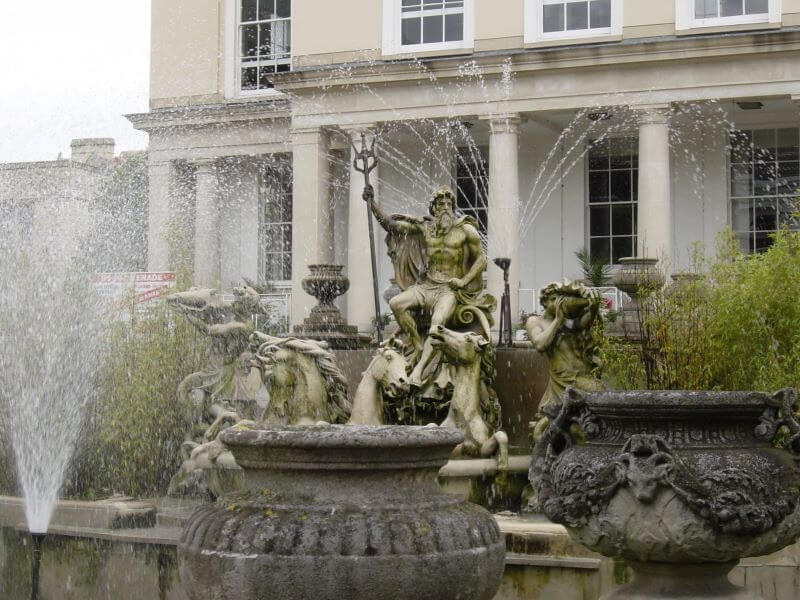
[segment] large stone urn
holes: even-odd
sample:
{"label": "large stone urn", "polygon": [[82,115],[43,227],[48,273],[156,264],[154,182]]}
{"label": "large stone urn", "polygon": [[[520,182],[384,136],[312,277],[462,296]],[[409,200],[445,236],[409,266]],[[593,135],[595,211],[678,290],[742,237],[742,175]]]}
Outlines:
{"label": "large stone urn", "polygon": [[[581,393],[569,388],[559,414],[535,446],[530,473],[531,483],[538,489],[540,509],[553,521],[564,525],[575,540],[604,555],[624,558],[635,572],[632,583],[609,593],[604,599],[724,598],[745,600],[757,597],[728,582],[727,575],[741,557],[769,554],[795,541],[800,533],[800,475],[797,464],[800,453],[800,427],[794,417],[795,397],[788,389],[772,395],[750,392],[623,392]],[[773,440],[781,427],[789,442],[785,449],[774,447]]]}
{"label": "large stone urn", "polygon": [[425,427],[329,425],[258,430],[227,429],[221,437],[245,472],[244,491],[226,495],[215,504],[198,508],[185,527],[178,550],[181,579],[191,600],[422,600],[491,600],[497,591],[504,567],[505,543],[494,520],[486,510],[443,492],[437,482],[437,474],[463,436],[455,429]]}

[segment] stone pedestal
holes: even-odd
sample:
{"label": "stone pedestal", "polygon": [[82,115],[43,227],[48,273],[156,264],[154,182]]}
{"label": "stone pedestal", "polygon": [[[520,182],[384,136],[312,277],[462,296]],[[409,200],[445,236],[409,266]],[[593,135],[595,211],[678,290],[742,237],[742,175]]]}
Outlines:
{"label": "stone pedestal", "polygon": [[302,286],[304,291],[318,300],[318,304],[311,310],[310,314],[301,325],[294,326],[294,334],[299,337],[309,338],[327,342],[331,349],[353,349],[368,345],[371,337],[359,334],[357,327],[348,325],[333,301],[348,290],[349,286],[348,278],[342,275],[343,265],[316,264],[309,265],[310,275],[302,280]]}
{"label": "stone pedestal", "polygon": [[626,338],[634,340],[641,340],[641,327],[642,295],[664,285],[665,279],[664,275],[657,266],[658,259],[642,257],[626,257],[619,260],[621,267],[614,275],[612,279],[612,284],[630,296],[631,300],[622,307],[622,329]]}

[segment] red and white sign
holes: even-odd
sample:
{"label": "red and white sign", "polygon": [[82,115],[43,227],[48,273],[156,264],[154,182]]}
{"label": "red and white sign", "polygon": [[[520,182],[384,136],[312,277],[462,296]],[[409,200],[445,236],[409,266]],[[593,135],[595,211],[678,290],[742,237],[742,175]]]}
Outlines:
{"label": "red and white sign", "polygon": [[109,273],[96,273],[93,277],[94,286],[100,296],[121,307],[125,299],[126,294],[133,294],[133,300],[138,309],[144,307],[140,306],[166,295],[176,284],[176,277],[174,272],[111,272]]}

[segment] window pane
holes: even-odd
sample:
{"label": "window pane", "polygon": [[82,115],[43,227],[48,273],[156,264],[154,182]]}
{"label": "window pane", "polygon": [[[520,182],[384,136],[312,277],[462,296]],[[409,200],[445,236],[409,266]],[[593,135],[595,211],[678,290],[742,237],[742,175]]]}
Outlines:
{"label": "window pane", "polygon": [[564,31],[564,5],[560,4],[555,4],[551,5],[543,5],[543,32],[557,32]]}
{"label": "window pane", "polygon": [[756,252],[760,252],[764,251],[769,248],[772,244],[773,240],[773,233],[756,233],[754,237],[755,239],[753,250]]}
{"label": "window pane", "polygon": [[242,44],[241,51],[243,57],[252,56],[256,55],[258,43],[257,39],[258,33],[258,25],[248,25],[242,27]]}
{"label": "window pane", "polygon": [[752,139],[751,132],[745,131],[733,131],[730,136],[731,154],[731,161],[738,163],[750,162],[752,159]]}
{"label": "window pane", "polygon": [[281,245],[280,226],[276,225],[265,225],[264,230],[264,246],[267,251],[280,251]]}
{"label": "window pane", "polygon": [[611,181],[610,198],[612,202],[630,202],[632,198],[631,189],[631,172],[627,170],[623,171],[611,171]]}
{"label": "window pane", "polygon": [[610,165],[612,169],[617,168],[628,168],[632,167],[632,155],[636,154],[638,149],[634,147],[636,142],[633,138],[614,138],[610,140]]}
{"label": "window pane", "polygon": [[459,14],[450,14],[445,16],[445,41],[459,41],[463,40],[463,13]]}
{"label": "window pane", "polygon": [[291,253],[285,253],[282,257],[282,280],[290,280],[292,276],[292,257]]}
{"label": "window pane", "polygon": [[714,18],[718,16],[717,7],[717,0],[695,0],[695,18],[701,19],[706,18]]}
{"label": "window pane", "polygon": [[276,14],[278,18],[287,18],[291,16],[290,14],[291,0],[276,0]]}
{"label": "window pane", "polygon": [[743,14],[743,0],[720,0],[720,17],[739,16]]}
{"label": "window pane", "polygon": [[292,247],[292,225],[283,225],[282,228],[282,241],[283,239],[282,248],[283,251],[291,251]]}
{"label": "window pane", "polygon": [[776,131],[771,129],[766,130],[757,130],[753,132],[754,162],[775,161]]}
{"label": "window pane", "polygon": [[257,69],[254,67],[242,69],[242,79],[241,86],[243,90],[249,90],[257,88]]}
{"label": "window pane", "polygon": [[594,206],[590,207],[590,236],[606,236],[610,234],[610,206],[606,205],[601,206]]}
{"label": "window pane", "polygon": [[266,23],[259,25],[260,32],[259,47],[259,55],[263,57],[268,57],[273,54],[272,45],[272,23]]}
{"label": "window pane", "polygon": [[592,258],[598,259],[602,260],[605,264],[610,264],[611,260],[610,249],[610,238],[595,238],[590,240],[590,254]]}
{"label": "window pane", "polygon": [[607,140],[598,141],[592,142],[589,148],[589,169],[608,169],[609,163],[608,153],[609,149]]}
{"label": "window pane", "polygon": [[757,196],[771,195],[775,193],[775,187],[774,183],[776,176],[776,167],[774,163],[770,162],[756,162],[754,165],[754,194]]}
{"label": "window pane", "polygon": [[732,197],[747,197],[752,195],[752,168],[750,164],[731,164],[731,193]]}
{"label": "window pane", "polygon": [[242,0],[241,9],[241,22],[251,21],[255,21],[256,17],[257,0]]}
{"label": "window pane", "polygon": [[777,175],[777,194],[794,195],[798,190],[800,179],[800,165],[796,162],[788,162],[784,163],[779,163]]}
{"label": "window pane", "polygon": [[411,19],[403,19],[402,24],[401,41],[402,45],[413,45],[421,43],[421,18],[413,18]]}
{"label": "window pane", "polygon": [[608,202],[609,198],[609,176],[607,172],[598,171],[600,172],[589,172],[589,203],[604,202]]}
{"label": "window pane", "polygon": [[631,235],[633,232],[633,221],[632,217],[633,213],[633,207],[630,205],[617,205],[611,207],[612,213],[612,227],[611,232],[613,236],[626,235]]}
{"label": "window pane", "polygon": [[611,11],[610,0],[595,0],[590,3],[590,28],[606,28],[611,26]]}
{"label": "window pane", "polygon": [[265,20],[274,18],[275,8],[275,0],[259,0],[259,20]]}
{"label": "window pane", "polygon": [[769,232],[777,230],[777,209],[775,201],[771,200],[756,201],[754,209],[754,227],[755,231],[767,231]]}
{"label": "window pane", "polygon": [[402,0],[402,7],[407,8],[417,8],[421,5],[421,0]]}
{"label": "window pane", "polygon": [[[634,203],[638,201],[639,179],[639,173],[638,168],[633,171],[632,176],[632,182],[631,199]],[[638,156],[637,156],[634,162],[637,163],[638,161]]]}
{"label": "window pane", "polygon": [[614,264],[618,264],[620,258],[635,256],[633,249],[634,246],[632,237],[628,237],[618,238],[616,237],[612,239],[613,247],[612,260]]}
{"label": "window pane", "polygon": [[794,198],[782,198],[778,200],[779,224],[781,226],[787,225],[794,229],[798,229],[800,227],[800,223],[796,215],[800,207]]}
{"label": "window pane", "polygon": [[275,71],[275,65],[268,65],[260,67],[259,72],[259,89],[269,89],[274,87],[274,84],[272,82],[272,76]]}
{"label": "window pane", "polygon": [[443,41],[443,15],[437,15],[435,16],[427,16],[423,18],[423,43],[437,43]]}
{"label": "window pane", "polygon": [[799,130],[795,128],[781,129],[777,130],[777,159],[780,161],[797,161],[799,157],[798,154],[798,134]]}
{"label": "window pane", "polygon": [[569,2],[566,6],[566,17],[567,30],[579,30],[588,28],[588,2]]}
{"label": "window pane", "polygon": [[275,58],[279,58],[284,57],[288,58],[291,52],[291,30],[290,21],[285,21],[272,22],[272,51]]}
{"label": "window pane", "polygon": [[768,5],[768,0],[745,0],[745,13],[749,15],[752,14],[763,14],[768,13],[769,8]]}

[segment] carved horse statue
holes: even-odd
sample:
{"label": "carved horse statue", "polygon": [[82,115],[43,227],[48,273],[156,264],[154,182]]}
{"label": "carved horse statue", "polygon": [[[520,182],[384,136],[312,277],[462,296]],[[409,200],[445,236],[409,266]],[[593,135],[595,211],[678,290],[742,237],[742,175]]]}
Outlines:
{"label": "carved horse statue", "polygon": [[439,326],[430,331],[429,336],[436,347],[440,348],[449,371],[452,395],[447,416],[440,426],[456,427],[464,433],[465,439],[454,451],[453,456],[475,456],[489,457],[497,453],[498,467],[506,467],[508,462],[508,439],[506,433],[500,430],[500,407],[491,385],[494,377],[493,355],[490,343],[483,335],[470,331],[460,332]]}
{"label": "carved horse statue", "polygon": [[379,425],[384,424],[384,398],[395,399],[408,392],[408,380],[407,371],[409,367],[405,357],[401,351],[403,346],[393,338],[383,344],[363,374],[354,396],[352,412],[348,424],[372,425]]}
{"label": "carved horse statue", "polygon": [[178,495],[189,492],[216,497],[226,491],[219,469],[238,470],[235,460],[219,439],[219,434],[225,426],[256,427],[260,425],[303,425],[321,422],[344,423],[350,415],[351,405],[347,396],[347,383],[325,343],[303,339],[274,337],[255,331],[250,338],[251,351],[256,347],[253,360],[270,392],[270,399],[258,422],[242,420],[236,412],[214,404],[209,412],[215,421],[206,431],[202,444],[187,441],[182,449],[183,462],[179,471],[170,481],[169,495]]}
{"label": "carved horse statue", "polygon": [[348,397],[346,380],[325,343],[307,339],[273,337],[256,331],[251,338],[251,344],[258,346],[253,362],[261,370],[263,380],[270,392],[270,399],[259,420],[262,425],[306,425],[320,422],[343,423],[350,417],[352,405]]}

